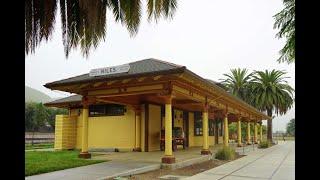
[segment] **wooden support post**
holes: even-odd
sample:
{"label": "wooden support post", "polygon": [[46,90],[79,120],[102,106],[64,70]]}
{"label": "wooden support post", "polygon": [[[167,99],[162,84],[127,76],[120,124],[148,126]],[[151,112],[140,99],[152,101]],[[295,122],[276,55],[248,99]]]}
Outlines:
{"label": "wooden support post", "polygon": [[88,105],[89,105],[88,102],[87,97],[84,96],[82,102],[83,107],[82,112],[82,140],[81,151],[79,155],[80,158],[91,158],[91,154],[89,153],[88,152],[88,114],[89,116]]}
{"label": "wooden support post", "polygon": [[228,129],[229,131],[228,126],[228,114],[226,111],[224,118],[224,146],[229,146],[229,132]]}
{"label": "wooden support post", "polygon": [[242,139],[241,131],[241,118],[239,115],[237,122],[237,135],[238,133],[237,137],[238,135],[237,140],[237,145],[238,147],[242,147],[241,137]]}
{"label": "wooden support post", "polygon": [[211,153],[209,149],[208,138],[209,140],[208,131],[208,105],[206,102],[203,109],[203,119],[202,123],[203,127],[202,126],[203,130],[203,149],[201,150],[201,154],[204,155],[212,154]]}
{"label": "wooden support post", "polygon": [[264,141],[263,140],[263,129],[262,122],[261,120],[260,127],[260,142]]}
{"label": "wooden support post", "polygon": [[247,144],[250,145],[251,144],[251,140],[250,129],[250,123],[248,120],[247,125]]}
{"label": "wooden support post", "polygon": [[172,96],[169,96],[165,98],[166,102],[165,103],[165,153],[163,158],[162,156],[162,163],[165,163],[170,164],[175,163],[175,157],[173,156],[172,147]]}
{"label": "wooden support post", "polygon": [[135,148],[132,150],[136,152],[141,152],[141,110],[140,105],[138,105],[134,107],[135,113]]}
{"label": "wooden support post", "polygon": [[257,130],[257,124],[255,120],[254,125],[254,143],[257,144],[258,142],[258,138],[257,140],[258,135]]}

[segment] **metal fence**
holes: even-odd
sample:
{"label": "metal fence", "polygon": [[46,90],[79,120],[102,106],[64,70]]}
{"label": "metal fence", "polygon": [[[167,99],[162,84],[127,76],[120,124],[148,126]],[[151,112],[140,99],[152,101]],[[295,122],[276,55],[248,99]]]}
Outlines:
{"label": "metal fence", "polygon": [[53,143],[54,141],[54,133],[43,133],[35,132],[34,134],[31,132],[26,132],[25,135],[25,144],[29,144],[33,142],[34,144],[45,143]]}

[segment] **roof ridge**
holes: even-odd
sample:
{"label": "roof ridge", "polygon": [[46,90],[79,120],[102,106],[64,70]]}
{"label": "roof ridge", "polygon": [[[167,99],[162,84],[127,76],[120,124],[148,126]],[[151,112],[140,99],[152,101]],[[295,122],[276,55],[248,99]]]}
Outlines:
{"label": "roof ridge", "polygon": [[154,58],[148,58],[162,63],[163,63],[174,66],[179,67],[186,67],[181,65],[180,65],[170,62],[158,59]]}

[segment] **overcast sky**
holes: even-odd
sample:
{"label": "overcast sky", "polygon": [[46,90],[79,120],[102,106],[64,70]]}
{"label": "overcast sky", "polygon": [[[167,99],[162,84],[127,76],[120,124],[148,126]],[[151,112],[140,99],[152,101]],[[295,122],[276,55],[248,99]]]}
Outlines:
{"label": "overcast sky", "polygon": [[[62,92],[52,91],[42,86],[46,83],[86,73],[92,69],[122,64],[151,57],[186,66],[190,70],[205,78],[209,78],[217,81],[222,78],[224,73],[229,73],[231,68],[246,68],[252,70],[278,69],[287,71],[288,81],[291,86],[295,88],[295,69],[294,64],[279,64],[276,60],[279,56],[278,51],[283,47],[285,40],[275,38],[277,31],[273,29],[274,20],[272,16],[283,8],[282,0],[201,0],[202,4],[197,3],[193,0],[178,0],[178,9],[172,21],[160,20],[157,24],[148,22],[146,16],[144,3],[143,15],[138,34],[134,37],[130,37],[125,27],[113,21],[112,13],[108,12],[107,21],[107,34],[105,42],[101,42],[97,49],[91,52],[88,59],[83,58],[79,50],[73,50],[68,59],[66,59],[63,50],[61,24],[60,18],[56,18],[56,27],[51,40],[47,43],[42,43],[34,54],[26,56],[25,65],[25,81],[26,85],[41,91],[52,97],[63,97],[70,94]],[[286,115],[274,118],[273,130],[285,130],[286,123],[296,115],[294,107]]]}

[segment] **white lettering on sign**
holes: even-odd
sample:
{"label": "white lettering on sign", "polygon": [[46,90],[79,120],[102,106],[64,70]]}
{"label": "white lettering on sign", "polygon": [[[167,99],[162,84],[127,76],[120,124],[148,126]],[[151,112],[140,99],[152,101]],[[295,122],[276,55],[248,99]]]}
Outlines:
{"label": "white lettering on sign", "polygon": [[130,68],[130,65],[129,64],[125,64],[123,65],[115,66],[102,68],[94,69],[91,70],[89,74],[89,76],[100,76],[114,74],[128,72]]}

